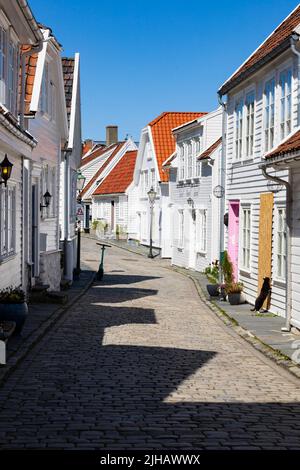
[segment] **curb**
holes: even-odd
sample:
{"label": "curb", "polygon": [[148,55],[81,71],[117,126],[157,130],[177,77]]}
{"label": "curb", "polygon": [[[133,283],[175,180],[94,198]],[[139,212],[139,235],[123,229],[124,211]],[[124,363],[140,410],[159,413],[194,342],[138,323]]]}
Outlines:
{"label": "curb", "polygon": [[94,282],[96,274],[94,271],[91,278],[82,290],[66,305],[55,310],[45,322],[21,344],[20,348],[13,354],[8,359],[8,363],[0,369],[0,388],[4,385],[5,381],[27,356],[31,351],[50,330],[55,326],[58,321],[64,317],[72,306],[88,291]]}
{"label": "curb", "polygon": [[183,275],[192,280],[196,288],[198,294],[202,302],[227,326],[233,329],[237,334],[254,348],[298,379],[300,379],[300,367],[287,356],[272,347],[253,334],[244,327],[240,326],[238,322],[224,311],[217,305],[214,302],[207,299],[203,290],[198,281],[191,275],[183,272],[174,267],[170,266],[165,268]]}

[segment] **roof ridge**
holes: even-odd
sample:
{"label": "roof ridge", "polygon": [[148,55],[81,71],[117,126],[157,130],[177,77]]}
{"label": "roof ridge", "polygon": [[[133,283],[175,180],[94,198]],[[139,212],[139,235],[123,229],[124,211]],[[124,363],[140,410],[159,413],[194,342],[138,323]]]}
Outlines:
{"label": "roof ridge", "polygon": [[167,115],[172,114],[199,114],[204,115],[202,114],[207,114],[207,112],[197,111],[164,111],[157,117],[152,120],[151,122],[147,125],[152,126],[158,122],[164,117]]}

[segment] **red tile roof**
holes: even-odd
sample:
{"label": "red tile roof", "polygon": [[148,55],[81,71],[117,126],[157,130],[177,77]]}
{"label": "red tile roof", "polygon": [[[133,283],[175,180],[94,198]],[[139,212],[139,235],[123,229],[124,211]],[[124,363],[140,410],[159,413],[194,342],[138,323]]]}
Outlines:
{"label": "red tile roof", "polygon": [[74,78],[75,58],[70,58],[64,57],[60,60],[62,60],[63,75],[64,83],[65,95],[68,121],[70,124],[71,106],[72,99],[73,83]]}
{"label": "red tile roof", "polygon": [[162,166],[165,161],[175,150],[175,140],[171,130],[189,121],[191,121],[206,114],[205,112],[165,112],[149,123],[151,129],[160,177],[161,182],[167,182],[169,178],[168,172],[163,172]]}
{"label": "red tile roof", "polygon": [[103,171],[105,169],[115,156],[122,148],[125,144],[127,142],[121,142],[117,144],[112,144],[116,147],[115,148],[112,153],[98,170],[95,174],[83,189],[80,194],[82,198],[86,193],[93,185],[98,179]]}
{"label": "red tile roof", "polygon": [[126,152],[117,164],[112,170],[106,178],[100,184],[94,192],[93,195],[99,195],[112,194],[125,193],[127,189],[133,180],[133,176],[137,154],[137,150]]}
{"label": "red tile roof", "polygon": [[263,64],[266,60],[270,60],[278,55],[290,46],[289,38],[295,29],[300,23],[300,4],[290,14],[275,30],[259,47],[220,88],[220,91],[222,95],[226,94],[229,90],[235,86],[251,73],[259,66]]}
{"label": "red tile roof", "polygon": [[286,140],[282,143],[275,149],[268,153],[265,157],[267,159],[278,157],[281,157],[289,153],[295,152],[300,150],[300,130],[298,130],[293,134]]}
{"label": "red tile roof", "polygon": [[[34,52],[34,54],[26,57],[25,62],[26,73],[25,76],[25,107],[24,111],[26,115],[30,114],[30,107],[32,96],[35,77],[38,58],[38,54]],[[23,45],[21,48],[22,52],[26,52],[30,50],[32,46],[28,45]],[[21,78],[19,81],[19,92],[21,97]],[[20,77],[21,75],[21,67],[20,69]]]}
{"label": "red tile roof", "polygon": [[222,141],[222,137],[221,137],[215,141],[212,145],[200,154],[197,158],[199,160],[203,160],[209,158],[212,153],[218,148]]}

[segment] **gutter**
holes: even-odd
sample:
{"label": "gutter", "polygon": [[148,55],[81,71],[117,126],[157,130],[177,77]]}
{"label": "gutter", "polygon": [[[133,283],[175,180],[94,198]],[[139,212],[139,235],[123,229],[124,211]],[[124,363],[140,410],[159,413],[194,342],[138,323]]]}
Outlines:
{"label": "gutter", "polygon": [[32,32],[33,32],[37,42],[38,43],[43,40],[43,37],[39,27],[31,10],[27,1],[28,0],[17,0],[17,2],[23,13],[26,20],[30,25]]}
{"label": "gutter", "polygon": [[[226,103],[222,99],[222,95],[220,91],[218,93],[218,103],[222,106],[223,110],[222,121],[222,146],[220,168],[219,184],[226,190],[225,185],[226,187],[226,136],[227,114],[227,107]],[[224,225],[225,203],[225,191],[223,196],[220,200],[220,205],[219,209],[220,211],[219,218],[220,222],[219,227],[219,240],[220,262],[221,260],[221,253],[224,252]],[[219,269],[219,282],[222,283],[223,281],[222,271],[223,270]]]}
{"label": "gutter", "polygon": [[[285,272],[286,280],[285,290],[286,294],[286,325],[280,329],[283,331],[290,331],[291,329],[292,298],[291,293],[292,292],[291,285],[291,218],[292,196],[291,186],[289,182],[275,176],[270,175],[267,171],[267,168],[271,165],[263,164],[259,166],[262,171],[264,177],[269,180],[285,186],[286,190],[286,243],[287,247],[286,256]],[[289,172],[289,181],[290,179],[290,169]]]}

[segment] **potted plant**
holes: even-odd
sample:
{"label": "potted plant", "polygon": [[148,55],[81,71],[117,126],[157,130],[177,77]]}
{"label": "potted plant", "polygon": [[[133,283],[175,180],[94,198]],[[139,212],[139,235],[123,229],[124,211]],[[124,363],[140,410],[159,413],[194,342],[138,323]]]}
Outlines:
{"label": "potted plant", "polygon": [[229,303],[232,305],[237,305],[245,302],[242,292],[243,290],[243,284],[240,282],[233,282],[226,287],[226,289],[228,296]]}
{"label": "potted plant", "polygon": [[116,240],[119,240],[120,238],[120,233],[121,231],[120,226],[118,223],[116,226]]}
{"label": "potted plant", "polygon": [[11,287],[0,291],[0,321],[12,321],[16,323],[15,333],[20,333],[22,329],[28,314],[28,306],[27,306],[25,293],[22,289],[18,288],[13,288]]}
{"label": "potted plant", "polygon": [[205,273],[207,278],[210,282],[210,284],[207,284],[206,287],[208,292],[211,297],[218,297],[220,293],[220,291],[218,282],[219,272],[219,267],[217,259],[216,261],[211,263],[205,270],[204,273]]}

